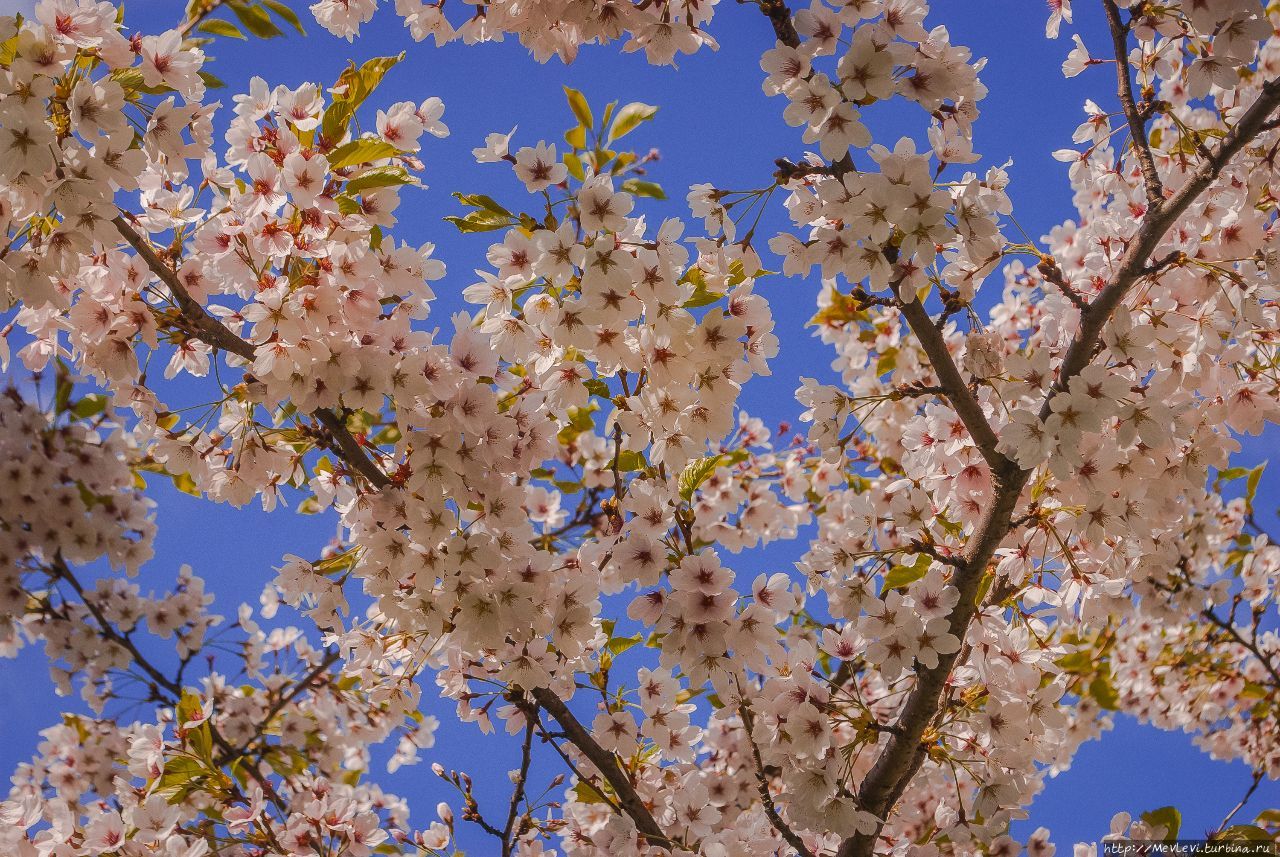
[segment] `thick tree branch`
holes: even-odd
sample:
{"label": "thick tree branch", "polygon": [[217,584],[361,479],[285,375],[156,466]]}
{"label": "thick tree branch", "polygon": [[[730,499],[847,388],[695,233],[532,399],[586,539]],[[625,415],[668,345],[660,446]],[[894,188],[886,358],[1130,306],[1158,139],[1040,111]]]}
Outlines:
{"label": "thick tree branch", "polygon": [[651,843],[668,848],[673,841],[664,834],[649,810],[612,754],[601,747],[578,720],[559,696],[547,688],[534,688],[530,692],[536,702],[554,718],[563,730],[568,740],[589,759],[613,789],[621,808],[634,822],[638,831]]}
{"label": "thick tree branch", "polygon": [[1128,41],[1129,27],[1121,21],[1119,10],[1114,0],[1102,0],[1111,33],[1116,60],[1118,96],[1128,123],[1133,147],[1137,156],[1143,177],[1148,204],[1151,209],[1159,207],[1164,201],[1164,189],[1154,162],[1147,135],[1145,119],[1136,102],[1133,90],[1128,59]]}
{"label": "thick tree branch", "polygon": [[[252,364],[256,350],[254,345],[238,336],[213,316],[187,292],[175,272],[155,251],[148,240],[129,224],[123,215],[117,215],[112,222],[125,240],[146,263],[148,267],[166,286],[176,301],[184,319],[191,325],[194,336],[214,348],[234,354]],[[364,451],[357,440],[346,427],[345,420],[331,409],[319,407],[311,415],[328,430],[339,447],[347,464],[377,488],[385,487],[391,480]]]}
{"label": "thick tree branch", "polygon": [[[1104,326],[1133,286],[1148,272],[1148,261],[1167,231],[1220,174],[1229,161],[1265,128],[1266,121],[1280,104],[1280,81],[1267,81],[1255,101],[1178,192],[1161,205],[1150,207],[1109,282],[1083,315],[1077,336],[1065,354],[1058,378],[1044,400],[1040,414],[1043,420],[1050,412],[1050,400],[1089,364],[1100,342]],[[921,742],[927,728],[939,710],[941,696],[958,654],[940,656],[937,668],[921,670],[899,717],[897,727],[858,791],[859,805],[881,819],[874,834],[857,834],[841,844],[838,857],[869,857],[874,851],[881,827],[924,759],[927,748]],[[965,565],[957,569],[953,581],[961,596],[949,619],[949,631],[963,641],[976,610],[976,594],[993,554],[1012,527],[1013,513],[1031,473],[1010,461],[992,471],[994,498],[964,552]],[[932,362],[928,338],[920,338]],[[912,324],[913,331],[931,326]],[[944,371],[934,364],[939,376]]]}
{"label": "thick tree branch", "polygon": [[794,26],[790,10],[783,0],[759,0],[758,4],[761,10],[770,21],[778,41],[791,47],[797,47],[800,42],[799,36]]}
{"label": "thick tree branch", "polygon": [[964,424],[981,454],[993,471],[1008,467],[1008,459],[997,450],[998,437],[988,422],[979,403],[967,385],[947,348],[945,340],[920,302],[917,300],[901,304],[901,312],[928,357],[945,396]]}
{"label": "thick tree branch", "polygon": [[171,267],[164,262],[151,246],[150,242],[128,223],[122,215],[117,215],[112,222],[125,240],[146,263],[149,269],[163,282],[175,299],[184,319],[191,325],[196,336],[210,346],[236,355],[251,363],[255,356],[255,347],[237,335],[206,311],[202,305],[191,297]]}
{"label": "thick tree branch", "polygon": [[1131,288],[1146,272],[1148,261],[1167,231],[1218,176],[1231,159],[1262,131],[1268,119],[1280,104],[1280,79],[1264,83],[1258,96],[1218,146],[1174,195],[1155,210],[1148,211],[1122,257],[1109,285],[1091,302],[1089,311],[1082,320],[1080,330],[1065,356],[1059,371],[1059,377],[1041,409],[1042,419],[1050,414],[1048,400],[1062,390],[1087,365],[1100,341],[1104,326]]}

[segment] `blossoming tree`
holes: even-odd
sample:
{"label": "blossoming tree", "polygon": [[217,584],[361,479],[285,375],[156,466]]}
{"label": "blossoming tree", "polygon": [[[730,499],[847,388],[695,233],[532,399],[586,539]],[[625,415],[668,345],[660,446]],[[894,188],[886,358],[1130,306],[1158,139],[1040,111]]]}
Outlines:
{"label": "blossoming tree", "polygon": [[[0,399],[0,649],[42,644],[60,688],[76,687],[98,716],[69,715],[52,727],[0,806],[0,851],[18,857],[452,854],[460,825],[473,825],[498,855],[684,855],[1052,854],[1046,830],[1019,844],[1008,833],[1042,783],[1118,710],[1189,734],[1215,758],[1246,761],[1259,781],[1280,777],[1280,641],[1274,629],[1280,556],[1252,509],[1262,471],[1234,464],[1235,437],[1280,420],[1280,196],[1280,9],[1249,0],[1099,0],[1113,38],[1104,51],[1076,36],[1063,73],[1096,75],[1100,93],[1059,160],[1069,163],[1076,211],[1044,239],[1014,238],[1005,171],[966,172],[983,95],[982,64],[927,21],[925,0],[854,0],[794,10],[775,0],[719,11],[760,20],[763,85],[800,138],[750,190],[690,189],[695,237],[678,218],[649,224],[635,202],[662,193],[624,138],[655,114],[648,104],[594,106],[570,89],[574,126],[560,144],[491,134],[475,158],[511,171],[529,195],[502,201],[458,190],[465,211],[442,229],[494,233],[486,264],[446,334],[426,332],[435,283],[449,281],[431,246],[396,237],[394,209],[423,173],[418,152],[447,131],[440,100],[380,105],[376,87],[399,58],[356,58],[341,78],[288,89],[255,78],[218,142],[204,47],[214,38],[272,37],[303,21],[281,0],[193,0],[178,22],[133,21],[102,0],[41,0],[32,18],[0,18],[0,282],[9,308],[0,345],[15,385]],[[144,595],[130,577],[150,558],[154,528],[145,480],[160,478],[212,502],[336,510],[344,538],[322,557],[284,557],[258,609],[215,616],[200,579],[184,567],[171,592]],[[488,0],[456,18],[440,4],[395,0],[416,41],[519,39],[539,62],[610,43],[659,63],[716,46],[707,29],[716,4],[691,0]],[[482,806],[467,774],[434,767],[446,800],[424,827],[371,780],[369,745],[394,740],[393,767],[419,760],[437,721],[420,709],[424,685],[455,701],[458,718],[519,737],[507,804]],[[817,304],[812,325],[833,352],[840,385],[796,379],[808,437],[777,439],[736,400],[779,350],[768,303],[771,264]],[[872,142],[873,112],[890,99],[914,103],[930,148]],[[354,41],[378,0],[321,0],[309,9],[321,27]],[[739,580],[733,555],[786,539],[796,543],[794,570]],[[1176,837],[1175,807],[1112,822],[1115,835]],[[1225,818],[1216,838],[1274,839],[1280,813]],[[100,713],[110,700],[140,698],[147,715],[129,725]],[[758,236],[759,212],[783,202],[791,231]],[[314,632],[267,622],[283,604],[299,609]],[[1069,0],[1052,0],[1048,37],[1072,22]],[[170,641],[177,661],[153,658],[148,636]],[[989,313],[974,310],[978,288],[1001,291]]]}

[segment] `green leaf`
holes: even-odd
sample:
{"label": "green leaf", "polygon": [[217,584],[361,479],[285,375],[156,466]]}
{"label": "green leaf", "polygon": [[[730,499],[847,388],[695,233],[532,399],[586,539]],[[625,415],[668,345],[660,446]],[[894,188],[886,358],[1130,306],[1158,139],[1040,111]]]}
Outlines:
{"label": "green leaf", "polygon": [[568,152],[562,156],[562,160],[571,176],[580,181],[584,178],[585,174],[584,167],[581,159],[576,153]]}
{"label": "green leaf", "polygon": [[1063,671],[1072,674],[1083,674],[1091,671],[1094,662],[1092,650],[1073,652],[1054,661]]}
{"label": "green leaf", "polygon": [[243,40],[247,40],[247,36],[237,27],[232,23],[223,19],[211,18],[202,22],[196,29],[217,36],[221,36]]}
{"label": "green leaf", "polygon": [[131,92],[138,92],[151,95],[159,95],[174,92],[172,87],[162,84],[151,86],[145,84],[140,70],[136,68],[113,69],[109,76],[120,85],[126,92],[126,96]]}
{"label": "green leaf", "polygon": [[200,491],[189,473],[183,473],[181,474],[170,474],[174,487],[178,490],[189,495],[198,497],[202,496]]}
{"label": "green leaf", "polygon": [[[54,410],[56,414],[61,414],[66,412],[70,406],[70,397],[74,386],[67,371],[63,371],[58,373],[55,389]],[[65,369],[62,363],[59,361],[59,367]]]}
{"label": "green leaf", "polygon": [[251,33],[259,38],[268,39],[283,36],[283,31],[278,28],[265,10],[257,6],[236,3],[228,5],[244,27]]}
{"label": "green leaf", "polygon": [[691,501],[693,493],[706,482],[720,465],[723,456],[718,454],[695,460],[686,465],[679,477],[678,483],[680,496],[686,501]]}
{"label": "green leaf", "polygon": [[638,635],[630,637],[614,638],[610,639],[607,645],[608,650],[615,656],[618,656],[637,645],[641,642],[641,637]]}
{"label": "green leaf", "polygon": [[368,60],[357,69],[354,63],[350,63],[340,76],[335,87],[337,91],[332,104],[325,110],[320,131],[328,141],[337,141],[343,137],[355,111],[380,83],[390,69],[403,60],[405,55],[402,51],[399,55],[379,57]]}
{"label": "green leaf", "polygon": [[1098,675],[1091,682],[1089,686],[1089,693],[1098,703],[1101,708],[1113,711],[1119,709],[1119,697],[1109,677],[1104,675]]}
{"label": "green leaf", "polygon": [[328,158],[331,168],[336,169],[366,163],[395,155],[399,150],[391,144],[384,141],[370,138],[362,138],[340,146],[329,153]]}
{"label": "green leaf", "polygon": [[585,97],[580,91],[564,86],[565,93],[572,111],[582,126],[590,129],[593,125],[593,118],[591,110]]}
{"label": "green leaf", "polygon": [[1270,695],[1269,690],[1262,685],[1248,680],[1240,692],[1240,696],[1244,698],[1261,699],[1265,699]]}
{"label": "green leaf", "polygon": [[628,178],[622,183],[621,188],[624,192],[637,196],[658,199],[662,200],[667,198],[661,186],[656,183],[632,178]]}
{"label": "green leaf", "polygon": [[615,114],[618,103],[615,99],[615,101],[610,101],[606,106],[601,120],[600,127],[602,130],[610,125],[611,119]]}
{"label": "green leaf", "polygon": [[692,296],[682,304],[682,307],[687,309],[705,306],[712,304],[724,297],[724,293],[712,291],[708,290],[703,282],[698,282],[695,287],[695,290]]}
{"label": "green leaf", "polygon": [[71,406],[70,411],[76,417],[84,419],[94,416],[104,411],[107,401],[106,395],[93,393],[87,395]]}
{"label": "green leaf", "polygon": [[1271,841],[1273,837],[1260,827],[1253,825],[1234,825],[1223,830],[1215,837],[1215,841]]}
{"label": "green leaf", "polygon": [[657,106],[636,102],[625,105],[618,111],[606,136],[606,143],[610,143],[624,136],[644,122],[652,119],[658,110]]}
{"label": "green leaf", "polygon": [[608,399],[612,399],[612,393],[606,382],[598,378],[591,378],[584,381],[584,386],[592,395],[596,395]]}
{"label": "green leaf", "polygon": [[220,89],[226,87],[226,83],[222,80],[209,72],[201,70],[198,75],[204,83],[208,89]]}
{"label": "green leaf", "polygon": [[875,372],[877,377],[890,373],[897,367],[897,361],[898,349],[894,347],[888,347],[878,358],[876,363]]}
{"label": "green leaf", "polygon": [[179,725],[189,721],[197,714],[201,712],[202,706],[202,700],[198,694],[190,690],[184,690],[177,706],[177,720]]}
{"label": "green leaf", "polygon": [[189,732],[187,737],[189,742],[197,755],[212,765],[212,742],[209,724],[205,722],[195,729]]}
{"label": "green leaf", "polygon": [[1141,820],[1149,826],[1165,828],[1164,842],[1176,840],[1181,824],[1181,816],[1179,810],[1173,806],[1167,806],[1140,814]]}
{"label": "green leaf", "polygon": [[578,803],[589,804],[602,804],[606,802],[597,789],[585,781],[579,781],[572,790]]}
{"label": "green leaf", "polygon": [[1246,503],[1248,508],[1252,509],[1257,490],[1267,462],[1265,461],[1260,464],[1249,471],[1246,483]]}
{"label": "green leaf", "polygon": [[638,471],[644,469],[648,463],[644,456],[638,452],[630,450],[621,450],[617,456],[618,464],[618,470],[622,472],[629,472]]}
{"label": "green leaf", "polygon": [[995,578],[994,572],[986,572],[983,576],[975,593],[975,606],[981,607],[990,590]]}
{"label": "green leaf", "polygon": [[473,194],[469,195],[456,192],[452,195],[465,205],[508,217],[515,217],[510,211],[485,194]]}
{"label": "green leaf", "polygon": [[581,124],[565,133],[564,138],[567,144],[574,150],[581,150],[585,148],[586,144],[586,130]]}
{"label": "green leaf", "polygon": [[443,219],[453,224],[463,233],[470,233],[492,231],[512,226],[514,222],[513,218],[482,210],[475,210],[462,217],[448,216]]}
{"label": "green leaf", "polygon": [[416,181],[404,168],[397,165],[372,168],[349,181],[346,186],[346,193],[359,193],[366,190],[410,184]]}
{"label": "green leaf", "polygon": [[293,27],[300,35],[305,35],[305,30],[297,14],[287,5],[279,0],[261,0],[262,5],[274,12],[274,13]]}
{"label": "green leaf", "polygon": [[893,567],[883,577],[881,596],[891,590],[903,588],[924,577],[927,573],[931,564],[931,558],[924,554],[917,554],[912,566],[898,565]]}
{"label": "green leaf", "polygon": [[157,785],[157,790],[163,792],[174,790],[181,791],[190,787],[192,781],[203,776],[204,772],[203,768],[197,760],[189,756],[172,756],[166,759],[163,771]]}

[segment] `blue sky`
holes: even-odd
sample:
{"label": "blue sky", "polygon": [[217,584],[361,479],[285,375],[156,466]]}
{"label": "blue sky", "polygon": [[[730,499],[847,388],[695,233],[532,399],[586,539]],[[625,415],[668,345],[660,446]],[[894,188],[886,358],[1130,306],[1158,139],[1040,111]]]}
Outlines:
{"label": "blue sky", "polygon": [[[641,55],[588,47],[573,66],[536,64],[517,43],[437,48],[414,44],[389,8],[384,8],[354,45],[329,37],[304,15],[309,36],[243,43],[223,39],[208,49],[217,58],[209,68],[230,85],[220,96],[226,105],[254,73],[272,83],[333,82],[348,60],[410,51],[372,100],[379,108],[401,99],[444,98],[451,137],[441,141],[425,138],[426,191],[404,193],[395,235],[413,242],[433,241],[451,274],[434,288],[439,296],[430,325],[444,324],[483,259],[490,236],[459,236],[441,216],[460,213],[451,191],[482,192],[519,204],[526,197],[507,167],[475,164],[469,153],[489,133],[519,127],[515,142],[558,141],[569,121],[561,86],[580,88],[595,106],[614,99],[660,105],[657,118],[627,139],[641,151],[656,145],[663,155],[650,172],[672,199],[646,205],[655,217],[685,214],[684,189],[697,181],[735,189],[766,184],[775,158],[801,156],[800,133],[781,122],[782,101],[761,94],[758,57],[773,41],[768,24],[753,6],[722,0],[711,28],[722,48],[681,60],[679,69],[649,67]],[[940,2],[929,23],[946,23],[955,41],[990,59],[982,78],[990,89],[976,133],[976,149],[993,165],[1013,158],[1011,194],[1018,220],[1034,238],[1072,214],[1065,167],[1048,154],[1068,144],[1086,96],[1109,105],[1114,77],[1106,66],[1065,81],[1058,70],[1071,42],[1044,40],[1044,7],[1028,0],[986,0],[979,2]],[[1047,825],[1061,849],[1105,834],[1111,813],[1123,809],[1135,813],[1173,803],[1182,808],[1187,836],[1214,827],[1243,794],[1250,779],[1246,766],[1215,763],[1191,745],[1189,736],[1157,732],[1118,716],[1116,729],[1083,748],[1071,770],[1050,781],[1020,832]],[[186,561],[205,577],[222,613],[233,616],[239,600],[253,601],[284,553],[315,555],[334,534],[334,518],[220,508],[157,485],[160,531],[156,561],[143,573],[144,586],[162,587]],[[830,353],[802,327],[813,311],[819,283],[774,277],[756,287],[772,304],[783,346],[772,376],[751,381],[741,403],[771,424],[798,415],[793,395],[800,375],[829,376]],[[29,758],[41,730],[79,702],[54,697],[40,653],[30,650],[15,661],[0,661],[0,770]],[[513,755],[500,746],[480,755],[474,727],[451,724],[452,705],[440,705],[428,687],[423,704],[443,722],[436,747],[423,756],[471,772],[482,798],[499,807]],[[411,801],[419,824],[429,823],[435,802],[447,796],[424,764],[379,779]],[[890,144],[904,133],[922,140],[926,121],[918,108],[868,110],[868,123],[877,139]],[[125,20],[130,27],[156,32],[172,23],[180,5],[172,0],[132,0]],[[739,575],[788,568],[804,547],[795,543],[732,558]],[[1100,13],[1088,2],[1077,3],[1078,24],[1087,44],[1100,53],[1106,45]],[[1264,478],[1258,504],[1264,520],[1273,521],[1280,494],[1275,478]],[[1241,464],[1265,458],[1275,433],[1247,441]],[[1255,810],[1280,804],[1280,786],[1266,782],[1249,806]],[[771,235],[786,223],[780,205],[773,205],[757,232]],[[488,853],[473,832],[466,833],[473,853]]]}

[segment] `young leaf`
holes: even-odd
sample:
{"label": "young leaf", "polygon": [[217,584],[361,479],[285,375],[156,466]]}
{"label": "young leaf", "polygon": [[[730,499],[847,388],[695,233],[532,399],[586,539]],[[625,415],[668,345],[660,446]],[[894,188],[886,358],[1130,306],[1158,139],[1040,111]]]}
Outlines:
{"label": "young leaf", "polygon": [[260,7],[237,3],[228,5],[244,27],[252,34],[263,39],[268,39],[283,36],[283,31],[278,28],[265,10]]}
{"label": "young leaf", "polygon": [[205,84],[207,88],[212,89],[226,88],[225,82],[211,73],[201,70],[197,74]]}
{"label": "young leaf", "polygon": [[586,148],[586,130],[582,125],[578,125],[565,133],[564,138],[567,144],[574,150],[580,150]]}
{"label": "young leaf", "polygon": [[634,102],[626,105],[619,110],[606,136],[606,143],[610,143],[624,136],[644,122],[652,119],[658,110],[657,106]]}
{"label": "young leaf", "polygon": [[661,186],[655,183],[632,178],[628,178],[622,183],[621,188],[624,192],[637,196],[657,199],[661,200],[667,198]]}
{"label": "young leaf", "polygon": [[1176,841],[1181,823],[1181,816],[1179,810],[1173,806],[1167,806],[1147,812],[1141,814],[1141,820],[1151,827],[1160,827],[1165,829],[1164,841]]}
{"label": "young leaf", "polygon": [[562,160],[571,175],[579,181],[583,180],[585,173],[581,159],[576,153],[568,152],[562,156]]}
{"label": "young leaf", "polygon": [[300,35],[305,35],[305,30],[297,14],[287,5],[279,0],[261,0],[261,4],[272,11],[278,16],[292,26]]}
{"label": "young leaf", "polygon": [[1265,461],[1250,470],[1246,481],[1246,506],[1252,510],[1254,501],[1259,484],[1267,463]]}
{"label": "young leaf", "polygon": [[456,192],[452,195],[465,205],[471,207],[485,210],[489,212],[507,217],[515,217],[511,212],[489,196],[482,194],[464,194]]}
{"label": "young leaf", "polygon": [[240,29],[230,22],[222,19],[215,18],[211,18],[202,22],[197,28],[200,31],[209,33],[216,36],[221,36],[243,40],[247,40],[247,37]]}
{"label": "young leaf", "polygon": [[585,128],[591,128],[593,124],[593,118],[591,110],[585,96],[579,91],[567,86],[563,87],[571,109],[581,125]]}
{"label": "young leaf", "polygon": [[720,464],[723,456],[718,454],[694,460],[687,465],[681,473],[678,482],[680,496],[686,501],[691,501],[693,493],[710,478]]}
{"label": "young leaf", "polygon": [[369,169],[346,184],[346,193],[358,193],[365,190],[410,184],[414,183],[415,179],[403,168],[399,166],[386,166]]}
{"label": "young leaf", "polygon": [[462,217],[448,216],[443,219],[454,224],[462,233],[468,233],[492,231],[513,225],[514,220],[510,217],[483,210],[475,210]]}
{"label": "young leaf", "polygon": [[368,138],[363,138],[348,143],[333,150],[328,157],[331,168],[336,169],[369,162],[395,155],[398,151],[393,145],[384,141]]}
{"label": "young leaf", "polygon": [[91,417],[103,412],[108,401],[103,394],[92,393],[87,395],[71,406],[70,411],[74,416],[83,419]]}
{"label": "young leaf", "polygon": [[915,560],[911,566],[899,565],[895,566],[883,576],[882,595],[893,589],[904,588],[927,574],[932,560],[926,554],[918,554]]}

